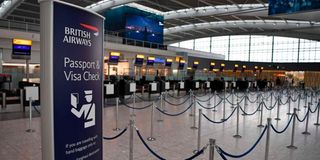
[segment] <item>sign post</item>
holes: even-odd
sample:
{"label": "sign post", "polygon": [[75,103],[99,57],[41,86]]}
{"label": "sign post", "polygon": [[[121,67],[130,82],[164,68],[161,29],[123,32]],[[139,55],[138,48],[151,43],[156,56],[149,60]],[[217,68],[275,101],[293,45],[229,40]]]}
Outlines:
{"label": "sign post", "polygon": [[103,96],[103,26],[104,18],[98,14],[77,6],[60,1],[50,0],[39,0],[40,4],[41,32],[41,91],[42,118],[41,120],[42,136],[42,159],[50,160],[57,159],[83,159],[102,160],[102,118]]}

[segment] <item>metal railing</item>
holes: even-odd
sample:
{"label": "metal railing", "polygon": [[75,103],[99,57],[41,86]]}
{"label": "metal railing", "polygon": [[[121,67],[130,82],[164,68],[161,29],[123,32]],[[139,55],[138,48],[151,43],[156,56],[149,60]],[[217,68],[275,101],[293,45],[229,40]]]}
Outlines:
{"label": "metal railing", "polygon": [[[167,50],[167,45],[165,45],[157,43],[152,43],[150,42],[133,39],[123,37],[117,32],[109,31],[105,31],[105,39],[106,41],[115,43],[129,45],[156,49]],[[15,30],[29,32],[40,32],[40,26],[39,24],[31,23],[16,21],[9,20],[5,19],[0,19],[0,28],[5,29],[11,30]]]}

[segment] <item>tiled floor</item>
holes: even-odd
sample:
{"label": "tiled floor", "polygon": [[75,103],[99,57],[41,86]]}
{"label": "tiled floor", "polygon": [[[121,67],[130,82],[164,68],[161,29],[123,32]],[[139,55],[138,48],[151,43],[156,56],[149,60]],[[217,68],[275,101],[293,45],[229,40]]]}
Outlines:
{"label": "tiled floor", "polygon": [[[169,160],[180,160],[191,156],[196,148],[198,130],[194,130],[190,129],[193,123],[193,117],[189,116],[189,111],[177,117],[170,117],[162,115],[165,122],[158,122],[159,112],[155,111],[154,134],[156,141],[151,142],[147,141],[148,145],[161,156]],[[16,120],[0,121],[0,160],[41,160],[41,147],[40,118],[33,118],[33,124],[36,132],[30,134],[25,132],[28,126],[28,119],[20,119]],[[263,129],[257,127],[260,117],[260,111],[258,114],[251,116],[240,116],[239,134],[243,137],[239,139],[233,137],[236,130],[236,115],[234,115],[226,122],[222,124],[213,124],[202,117],[201,147],[208,143],[209,138],[215,138],[218,145],[226,151],[235,154],[240,154],[244,152],[253,145],[259,136]],[[309,131],[312,134],[308,136],[301,134],[305,128],[305,123],[297,123],[296,127],[295,144],[299,149],[293,150],[287,149],[286,146],[290,144],[291,126],[282,134],[276,134],[271,129],[270,149],[269,160],[315,160],[320,159],[320,154],[319,150],[320,144],[320,137],[319,128],[313,125],[316,121],[316,114],[312,114],[310,118]],[[109,160],[124,160],[128,159],[129,151],[129,131],[115,140],[103,142],[104,159]],[[145,139],[150,136],[150,116],[151,108],[136,111],[136,125]],[[112,130],[115,126],[115,107],[106,107],[103,112],[104,118],[104,136],[111,137],[119,133]],[[264,109],[263,120],[264,125],[268,116],[273,118],[272,123],[280,130],[286,125],[290,116],[286,115],[288,108],[286,104],[280,107],[280,113],[281,121],[275,121],[276,113],[276,108],[270,112]],[[143,146],[136,133],[134,133],[134,160],[150,160],[157,159]],[[260,160],[264,159],[265,143],[265,135],[261,141],[251,153],[240,159],[251,160]],[[129,122],[129,109],[121,105],[119,109],[119,125],[122,129],[127,126]],[[218,113],[203,109],[203,113],[213,120],[218,121],[222,118],[222,113],[223,103],[218,108]],[[169,113],[177,113],[184,110],[189,104],[189,100],[184,106],[171,106],[166,103],[166,108]],[[250,102],[246,112],[252,112],[257,108],[257,103],[252,104]],[[302,107],[305,102],[301,101],[301,111],[298,113],[300,118],[306,113],[306,109]],[[204,154],[196,159],[208,160],[208,148]],[[151,102],[139,102],[135,107],[143,107]],[[226,109],[226,115],[230,114],[232,110],[227,102]],[[168,97],[168,101],[178,103],[176,99]],[[221,159],[216,152],[215,153],[215,159]],[[291,103],[292,107],[297,106],[297,103]],[[203,100],[209,97],[199,97]],[[270,99],[265,103],[270,104]],[[252,95],[249,99],[255,99]],[[206,106],[208,103],[201,103]],[[243,106],[243,102],[239,105]],[[198,112],[196,117],[198,120]],[[181,98],[180,102],[184,101]],[[212,98],[212,105],[214,103]]]}

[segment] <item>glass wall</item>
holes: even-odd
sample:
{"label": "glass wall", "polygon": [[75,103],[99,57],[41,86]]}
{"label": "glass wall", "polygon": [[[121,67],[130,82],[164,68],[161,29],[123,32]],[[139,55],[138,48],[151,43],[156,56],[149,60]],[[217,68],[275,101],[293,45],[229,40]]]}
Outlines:
{"label": "glass wall", "polygon": [[253,35],[235,35],[231,36],[210,37],[192,40],[184,41],[179,43],[171,44],[173,46],[178,46],[182,48],[192,49],[202,51],[225,55],[225,60],[251,61],[256,62],[320,62],[320,42],[311,40],[294,38],[273,36]]}

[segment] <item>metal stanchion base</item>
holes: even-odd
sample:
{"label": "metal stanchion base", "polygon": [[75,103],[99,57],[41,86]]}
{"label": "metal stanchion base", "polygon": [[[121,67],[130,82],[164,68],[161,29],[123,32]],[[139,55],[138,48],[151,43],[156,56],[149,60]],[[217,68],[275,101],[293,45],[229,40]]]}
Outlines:
{"label": "metal stanchion base", "polygon": [[212,112],[217,112],[217,110],[215,109],[213,109]]}
{"label": "metal stanchion base", "polygon": [[156,121],[160,122],[163,122],[165,120],[160,119]]}
{"label": "metal stanchion base", "polygon": [[237,135],[232,136],[235,138],[242,138],[242,136],[241,136],[237,134]]}
{"label": "metal stanchion base", "polygon": [[26,132],[31,133],[35,132],[35,130],[31,129],[27,129]]}
{"label": "metal stanchion base", "polygon": [[262,128],[263,127],[265,126],[261,124],[260,124],[256,127]]}
{"label": "metal stanchion base", "polygon": [[190,128],[195,130],[199,128],[197,127],[194,126],[190,127]]}
{"label": "metal stanchion base", "polygon": [[287,115],[292,115],[292,113],[287,113]]}
{"label": "metal stanchion base", "polygon": [[114,128],[113,131],[120,131],[122,129],[118,128]]}
{"label": "metal stanchion base", "polygon": [[311,135],[311,133],[306,131],[304,132],[302,132],[302,134],[307,135]]}
{"label": "metal stanchion base", "polygon": [[156,139],[157,138],[149,137],[146,139],[149,141],[155,141]]}
{"label": "metal stanchion base", "polygon": [[314,123],[314,125],[319,126],[320,124],[318,123]]}
{"label": "metal stanchion base", "polygon": [[280,121],[278,120],[282,120],[279,118],[275,118],[275,120]]}
{"label": "metal stanchion base", "polygon": [[289,149],[297,149],[298,147],[291,145],[286,147]]}

